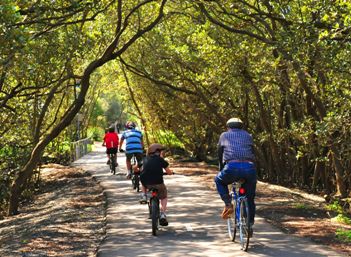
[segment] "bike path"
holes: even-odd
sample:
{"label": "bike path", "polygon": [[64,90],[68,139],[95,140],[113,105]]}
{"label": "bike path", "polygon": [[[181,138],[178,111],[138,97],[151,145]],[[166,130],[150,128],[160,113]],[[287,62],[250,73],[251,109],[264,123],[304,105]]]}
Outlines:
{"label": "bike path", "polygon": [[119,172],[116,176],[109,173],[109,168],[106,164],[105,148],[97,147],[95,151],[78,160],[73,164],[91,173],[103,187],[107,202],[106,219],[106,237],[100,246],[97,255],[99,257],[132,256],[165,256],[169,257],[188,256],[217,256],[226,257],[239,255],[240,256],[304,256],[308,257],[331,256],[347,256],[320,245],[313,243],[309,240],[285,234],[272,226],[257,216],[254,231],[254,236],[250,241],[248,253],[241,251],[238,243],[229,241],[226,224],[219,216],[223,208],[223,204],[215,192],[196,182],[196,178],[180,175],[164,176],[169,195],[167,218],[168,216],[169,226],[160,228],[158,236],[152,236],[151,229],[151,221],[148,217],[148,210],[147,205],[138,204],[139,194],[132,190],[131,181],[126,179],[125,154],[118,153]]}

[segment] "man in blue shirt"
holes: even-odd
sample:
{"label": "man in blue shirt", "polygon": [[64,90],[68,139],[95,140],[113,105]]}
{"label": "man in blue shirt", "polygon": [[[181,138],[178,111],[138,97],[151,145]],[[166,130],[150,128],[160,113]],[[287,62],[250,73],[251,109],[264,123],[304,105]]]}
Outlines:
{"label": "man in blue shirt", "polygon": [[[247,131],[243,129],[243,122],[238,118],[232,118],[227,121],[227,126],[228,130],[220,135],[218,146],[218,154],[220,166],[220,171],[215,179],[217,190],[221,198],[225,202],[225,207],[221,215],[223,219],[227,219],[233,211],[233,208],[229,194],[228,185],[240,179],[245,179],[244,187],[248,201],[249,213],[250,217],[249,217],[251,225],[254,225],[255,209],[255,203],[254,201],[257,181],[256,176],[255,159],[253,147],[253,140],[251,135]],[[252,236],[252,231],[249,232]]]}
{"label": "man in blue shirt", "polygon": [[121,147],[125,139],[126,141],[126,145],[125,149],[126,157],[126,164],[128,172],[127,177],[129,179],[130,179],[132,170],[131,163],[132,156],[135,155],[138,165],[140,168],[142,161],[144,148],[143,143],[143,136],[141,131],[135,129],[136,125],[134,122],[128,121],[126,125],[127,130],[123,132],[119,145],[119,148],[122,153],[123,151]]}

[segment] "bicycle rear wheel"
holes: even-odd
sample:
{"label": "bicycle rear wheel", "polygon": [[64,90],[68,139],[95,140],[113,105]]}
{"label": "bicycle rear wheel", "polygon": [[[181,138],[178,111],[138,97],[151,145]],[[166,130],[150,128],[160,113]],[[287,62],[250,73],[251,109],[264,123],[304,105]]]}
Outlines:
{"label": "bicycle rear wheel", "polygon": [[110,171],[112,174],[114,169],[113,160],[113,156],[111,153],[109,156],[109,165]]}
{"label": "bicycle rear wheel", "polygon": [[135,179],[136,177],[133,171],[132,170],[131,180],[132,184],[132,188],[135,189],[136,189]]}
{"label": "bicycle rear wheel", "polygon": [[155,237],[157,234],[159,218],[159,204],[157,199],[153,198],[151,201],[151,210],[152,228],[152,233]]}
{"label": "bicycle rear wheel", "polygon": [[241,202],[240,207],[239,227],[239,232],[241,249],[245,251],[247,251],[249,244],[249,230],[250,226],[249,219],[249,211],[248,206],[247,199],[243,199]]}
{"label": "bicycle rear wheel", "polygon": [[139,179],[140,181],[139,174],[135,174],[135,179],[134,184],[135,182],[135,188],[138,193],[140,190],[140,186]]}
{"label": "bicycle rear wheel", "polygon": [[116,156],[117,158],[116,154],[113,154],[112,157],[112,162],[111,160],[112,164],[112,172],[114,176],[116,173],[116,158],[117,160]]}
{"label": "bicycle rear wheel", "polygon": [[236,201],[233,201],[234,211],[227,220],[227,225],[229,238],[234,242],[235,240],[237,227],[236,210]]}

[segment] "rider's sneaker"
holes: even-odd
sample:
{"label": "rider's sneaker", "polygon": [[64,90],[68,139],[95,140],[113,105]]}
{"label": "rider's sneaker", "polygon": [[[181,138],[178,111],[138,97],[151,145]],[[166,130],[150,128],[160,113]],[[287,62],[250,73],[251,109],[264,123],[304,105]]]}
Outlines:
{"label": "rider's sneaker", "polygon": [[226,205],[223,210],[221,216],[224,219],[228,219],[229,217],[233,212],[233,206],[231,203],[230,205]]}
{"label": "rider's sneaker", "polygon": [[147,198],[146,194],[141,194],[141,196],[140,201],[139,199],[140,204],[146,204],[147,202]]}
{"label": "rider's sneaker", "polygon": [[165,213],[161,212],[160,217],[160,218],[159,222],[161,226],[168,226],[168,221],[167,221]]}

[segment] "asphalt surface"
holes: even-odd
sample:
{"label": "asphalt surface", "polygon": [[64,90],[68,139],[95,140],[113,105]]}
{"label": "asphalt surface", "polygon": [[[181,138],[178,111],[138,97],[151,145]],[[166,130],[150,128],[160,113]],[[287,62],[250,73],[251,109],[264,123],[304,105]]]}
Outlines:
{"label": "asphalt surface", "polygon": [[308,257],[331,256],[345,256],[322,245],[318,245],[306,239],[284,234],[279,230],[273,227],[261,218],[256,216],[253,239],[251,238],[248,252],[241,251],[238,242],[231,242],[228,236],[226,222],[219,217],[224,205],[215,192],[198,183],[193,177],[179,175],[165,176],[165,182],[169,193],[167,217],[169,222],[169,226],[160,228],[157,236],[153,236],[151,230],[151,221],[148,217],[148,206],[139,204],[139,194],[132,190],[131,181],[126,179],[125,156],[122,152],[118,154],[119,167],[116,175],[111,174],[106,163],[107,158],[103,147],[97,147],[97,149],[74,163],[92,174],[102,186],[107,200],[106,237],[100,246],[97,255],[99,257],[130,256],[163,256],[167,257],[186,256],[214,256],[218,257],[235,256],[303,256]]}

